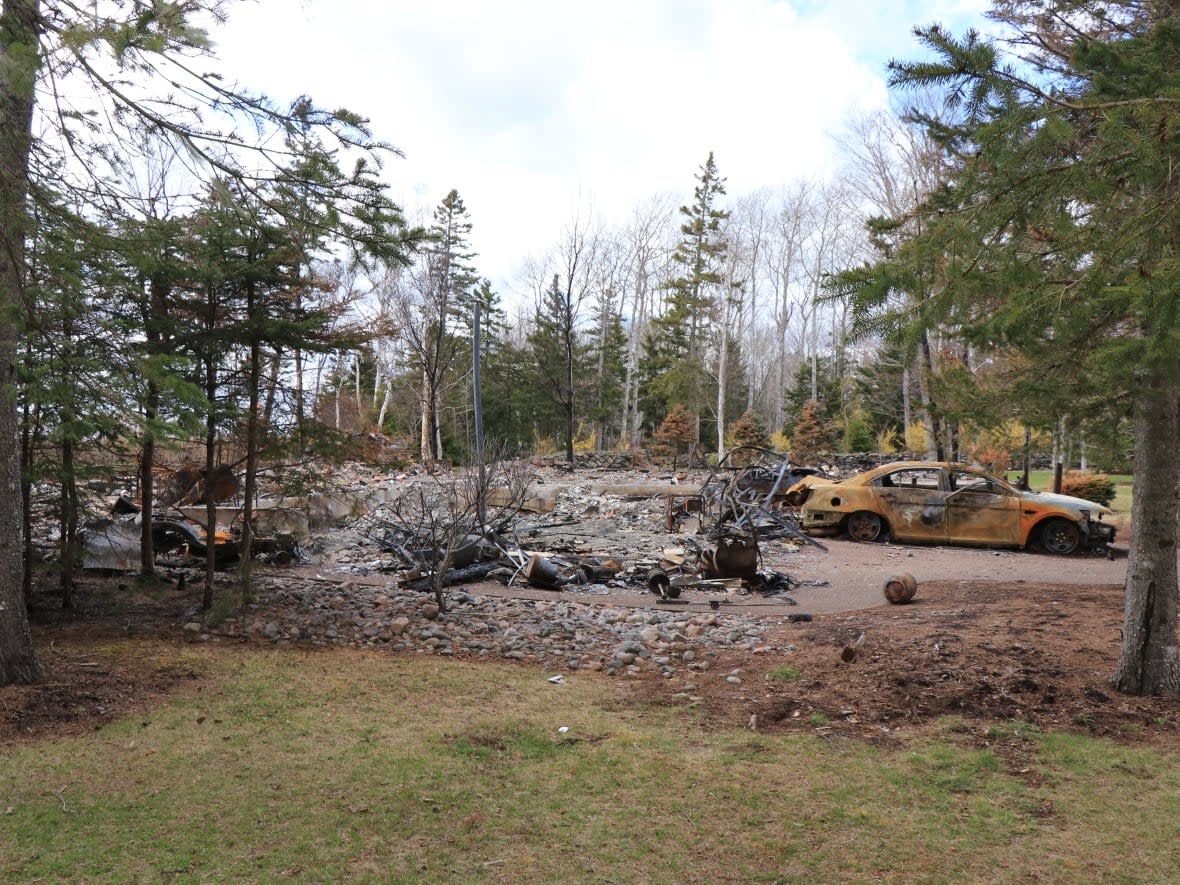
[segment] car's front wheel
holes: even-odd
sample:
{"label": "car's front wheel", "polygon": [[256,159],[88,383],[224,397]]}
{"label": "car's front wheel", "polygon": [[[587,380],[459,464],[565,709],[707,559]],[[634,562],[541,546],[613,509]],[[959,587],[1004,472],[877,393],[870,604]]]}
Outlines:
{"label": "car's front wheel", "polygon": [[871,542],[882,539],[885,533],[885,527],[882,518],[874,513],[867,511],[858,511],[849,516],[846,523],[846,531],[851,538],[858,541]]}
{"label": "car's front wheel", "polygon": [[1060,555],[1067,555],[1072,553],[1078,548],[1081,538],[1081,534],[1077,525],[1065,519],[1055,518],[1046,522],[1040,531],[1040,545],[1045,552]]}

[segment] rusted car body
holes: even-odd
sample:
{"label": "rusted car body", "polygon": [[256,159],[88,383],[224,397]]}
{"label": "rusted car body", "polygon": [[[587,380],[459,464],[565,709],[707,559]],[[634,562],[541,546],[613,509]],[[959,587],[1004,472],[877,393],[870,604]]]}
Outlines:
{"label": "rusted car body", "polygon": [[892,538],[900,542],[1020,548],[1035,544],[1050,553],[1068,554],[1080,549],[1103,550],[1114,541],[1115,527],[1101,519],[1115,515],[1106,506],[1070,496],[1020,490],[1004,480],[967,465],[944,462],[898,462],[873,469],[842,482],[801,484],[791,490],[802,498],[802,525],[808,532],[845,532],[855,540],[870,541]]}

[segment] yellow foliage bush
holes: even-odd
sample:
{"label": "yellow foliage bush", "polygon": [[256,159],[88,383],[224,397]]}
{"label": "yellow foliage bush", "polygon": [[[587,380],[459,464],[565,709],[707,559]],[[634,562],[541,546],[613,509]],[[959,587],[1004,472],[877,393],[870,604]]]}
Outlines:
{"label": "yellow foliage bush", "polygon": [[542,436],[535,427],[533,432],[534,438],[534,453],[538,456],[550,456],[557,454],[557,447],[556,442],[551,436]]}
{"label": "yellow foliage bush", "polygon": [[577,430],[575,434],[573,446],[575,452],[587,452],[594,451],[596,447],[597,438],[595,430],[591,429],[587,431],[583,423],[579,422]]}
{"label": "yellow foliage bush", "polygon": [[876,445],[878,453],[887,454],[894,454],[898,452],[900,440],[896,427],[888,427],[876,433]]}
{"label": "yellow foliage bush", "polygon": [[910,452],[924,452],[927,448],[926,428],[923,422],[915,421],[910,424],[905,428],[904,439],[906,450]]}

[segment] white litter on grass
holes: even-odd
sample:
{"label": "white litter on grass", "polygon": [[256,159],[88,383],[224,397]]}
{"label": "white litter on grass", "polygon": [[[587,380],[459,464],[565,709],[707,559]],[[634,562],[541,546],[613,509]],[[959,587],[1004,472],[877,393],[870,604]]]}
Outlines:
{"label": "white litter on grass", "polygon": [[549,678],[548,681],[554,684],[563,684],[565,680],[564,679],[563,675],[559,674]]}
{"label": "white litter on grass", "polygon": [[562,726],[557,729],[559,734],[566,734],[569,730],[569,726]]}

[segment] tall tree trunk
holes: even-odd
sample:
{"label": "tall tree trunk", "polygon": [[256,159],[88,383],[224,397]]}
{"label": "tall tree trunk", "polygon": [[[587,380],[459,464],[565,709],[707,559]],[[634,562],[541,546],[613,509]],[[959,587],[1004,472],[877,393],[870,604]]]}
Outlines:
{"label": "tall tree trunk", "polygon": [[1180,664],[1177,657],[1177,494],[1180,436],[1177,381],[1168,375],[1166,368],[1141,382],[1135,396],[1134,476],[1138,479],[1132,505],[1132,537],[1126,578],[1123,636],[1118,665],[1112,681],[1121,692],[1139,695],[1180,696]]}
{"label": "tall tree trunk", "polygon": [[[565,352],[566,395],[567,399],[565,407],[566,429],[566,457],[571,466],[574,464],[575,404],[575,342],[574,319],[571,307],[572,292],[567,287],[565,305],[565,322],[563,332]],[[572,286],[572,274],[569,285]]]}
{"label": "tall tree trunk", "polygon": [[25,562],[23,552],[20,426],[18,420],[16,362],[19,335],[13,320],[22,303],[25,248],[28,218],[26,204],[40,13],[38,0],[4,0],[0,17],[0,167],[0,685],[38,681],[42,673],[33,648],[24,595]]}
{"label": "tall tree trunk", "polygon": [[441,426],[440,409],[438,405],[438,393],[436,387],[435,392],[435,401],[432,408],[432,414],[434,418],[433,430],[434,450],[436,459],[443,459],[443,447],[441,433]]}
{"label": "tall tree trunk", "polygon": [[[1059,464],[1060,466],[1064,461],[1064,437],[1065,419],[1063,415],[1059,415],[1056,427],[1052,436],[1052,460],[1053,468],[1055,475]],[[1059,493],[1060,489],[1054,489],[1054,491]]]}
{"label": "tall tree trunk", "polygon": [[354,361],[354,378],[355,396],[357,411],[357,416],[356,431],[361,432],[364,428],[364,416],[365,412],[363,399],[361,377],[361,354],[359,351],[355,354]]}
{"label": "tall tree trunk", "polygon": [[928,454],[938,461],[945,461],[945,450],[940,419],[935,408],[931,391],[934,374],[933,354],[928,332],[924,330],[922,335],[920,356],[921,360],[920,385],[922,401],[925,410],[928,435]]}
{"label": "tall tree trunk", "polygon": [[294,352],[295,415],[296,427],[300,453],[304,451],[306,444],[306,422],[304,404],[304,365],[302,349],[296,348]]}
{"label": "tall tree trunk", "polygon": [[725,438],[726,389],[728,381],[728,326],[729,320],[727,303],[723,303],[722,320],[719,331],[720,337],[718,359],[718,386],[716,406],[717,416],[717,452],[718,464],[726,455]]}
{"label": "tall tree trunk", "polygon": [[384,388],[384,394],[380,406],[377,422],[377,432],[383,432],[385,421],[392,399],[392,383],[387,378]]}
{"label": "tall tree trunk", "polygon": [[429,375],[423,370],[421,391],[420,456],[423,462],[430,460],[433,456],[433,435],[432,431],[433,423],[431,416],[431,406],[432,400],[430,394]]}
{"label": "tall tree trunk", "polygon": [[[600,319],[596,372],[596,392],[595,407],[600,416],[604,413],[605,391],[606,344],[613,315],[613,293],[608,291],[604,297],[604,304]],[[597,431],[595,445],[596,451],[603,451],[608,431],[608,426],[606,420],[600,420],[597,425]]]}
{"label": "tall tree trunk", "polygon": [[[211,488],[216,462],[216,423],[218,379],[216,355],[208,353],[204,356],[206,409],[205,466],[204,470],[205,488],[205,529],[206,557],[201,609],[207,613],[212,607],[214,594],[216,558],[216,500]],[[207,294],[206,334],[211,335],[216,326],[216,295],[211,289]]]}
{"label": "tall tree trunk", "polygon": [[282,356],[281,348],[276,346],[270,355],[267,378],[265,402],[262,415],[264,424],[268,427],[272,426],[274,406],[276,399],[280,373]]}
{"label": "tall tree trunk", "polygon": [[154,425],[158,413],[159,395],[158,385],[152,380],[148,381],[145,403],[145,427],[139,467],[139,474],[141,509],[140,572],[142,576],[148,577],[154,574],[154,545],[152,533],[152,527],[154,520],[154,475],[153,471],[156,447]]}
{"label": "tall tree trunk", "polygon": [[912,422],[912,408],[910,388],[910,370],[909,366],[903,366],[902,373],[902,395],[903,417],[902,440],[904,449],[909,447],[904,445],[906,432]]}
{"label": "tall tree trunk", "polygon": [[75,456],[73,440],[67,437],[62,441],[62,455],[60,497],[60,566],[59,585],[62,596],[61,606],[64,610],[74,608],[75,575],[79,563],[78,512],[79,507],[75,471]]}
{"label": "tall tree trunk", "polygon": [[260,442],[261,386],[262,374],[262,349],[256,326],[263,321],[256,317],[256,290],[253,284],[247,286],[247,315],[252,325],[249,355],[247,391],[248,399],[248,411],[246,423],[246,460],[243,496],[239,573],[241,580],[243,602],[252,602],[254,597],[253,578],[253,547],[255,532],[255,503]]}
{"label": "tall tree trunk", "polygon": [[[154,508],[154,465],[156,446],[155,423],[158,417],[161,394],[160,387],[154,376],[149,374],[144,405],[145,421],[140,467],[141,511],[140,572],[146,577],[154,574],[155,554],[153,536]],[[161,274],[155,274],[148,282],[148,299],[145,312],[144,323],[149,359],[157,357],[163,349],[164,343],[161,328],[166,316],[171,289],[170,281]],[[157,369],[153,365],[149,371],[153,373]]]}
{"label": "tall tree trunk", "polygon": [[[32,503],[31,499],[32,481],[33,440],[35,436],[34,427],[34,412],[27,400],[22,408],[21,427],[21,450],[20,454],[21,480],[21,525],[23,537],[32,537]],[[22,557],[23,567],[22,597],[27,601],[31,600],[32,593],[33,553],[31,545],[24,544]]]}
{"label": "tall tree trunk", "polygon": [[[78,535],[79,509],[75,458],[78,427],[75,400],[75,390],[72,388],[61,395],[61,421],[59,429],[61,436],[60,498],[60,564],[59,585],[62,597],[61,604],[63,609],[73,609],[76,571],[80,564],[80,545]],[[76,379],[75,354],[75,306],[64,303],[62,307],[60,357],[62,378]]]}
{"label": "tall tree trunk", "polygon": [[1032,431],[1029,425],[1025,424],[1024,428],[1023,449],[1023,472],[1020,487],[1026,490],[1030,488],[1031,456],[1031,449]]}

